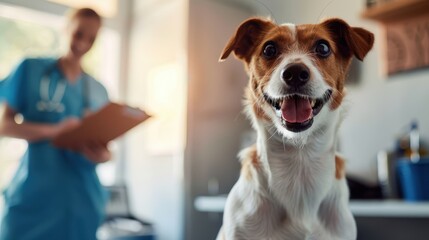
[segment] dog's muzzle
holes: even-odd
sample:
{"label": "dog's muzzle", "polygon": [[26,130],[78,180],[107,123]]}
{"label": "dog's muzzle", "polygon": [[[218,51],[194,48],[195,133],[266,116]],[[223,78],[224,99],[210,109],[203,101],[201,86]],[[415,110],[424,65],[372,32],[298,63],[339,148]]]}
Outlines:
{"label": "dog's muzzle", "polygon": [[312,126],[315,116],[320,112],[323,107],[330,99],[332,95],[332,90],[327,90],[321,98],[311,98],[307,95],[295,94],[288,94],[281,98],[277,98],[275,99],[270,97],[264,93],[264,98],[268,104],[269,104],[273,107],[276,114],[281,120],[282,125],[288,130],[294,132],[300,132],[304,131],[308,129]]}

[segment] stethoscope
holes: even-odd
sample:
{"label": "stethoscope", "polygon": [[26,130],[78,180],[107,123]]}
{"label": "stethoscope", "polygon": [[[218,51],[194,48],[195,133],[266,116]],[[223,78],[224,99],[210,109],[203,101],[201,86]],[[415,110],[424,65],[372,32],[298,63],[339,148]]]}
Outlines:
{"label": "stethoscope", "polygon": [[[43,75],[40,84],[39,92],[40,100],[36,103],[36,107],[38,111],[43,112],[52,112],[61,113],[65,111],[65,107],[62,102],[67,86],[67,80],[62,77],[58,82],[53,93],[52,98],[50,98],[49,93],[50,86],[51,82],[50,76],[55,66],[49,68]],[[88,103],[87,98],[88,98],[87,85],[86,87],[87,82],[85,77],[85,73],[82,73],[81,77],[84,82],[84,95],[85,93],[84,109],[88,107]]]}

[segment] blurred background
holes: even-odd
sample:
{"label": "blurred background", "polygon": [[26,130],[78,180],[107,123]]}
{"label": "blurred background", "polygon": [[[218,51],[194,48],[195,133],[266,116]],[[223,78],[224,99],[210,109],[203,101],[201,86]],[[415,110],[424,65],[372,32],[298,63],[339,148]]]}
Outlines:
{"label": "blurred background", "polygon": [[[341,128],[339,150],[347,160],[347,174],[351,189],[351,207],[358,223],[359,239],[429,239],[429,204],[423,198],[411,203],[404,199],[404,190],[396,173],[396,161],[417,151],[425,156],[429,134],[429,112],[427,106],[429,99],[429,7],[426,0],[367,1],[363,0],[81,0],[0,0],[0,79],[5,78],[20,59],[26,56],[54,56],[60,54],[64,15],[70,7],[93,7],[104,17],[104,26],[95,46],[85,59],[85,69],[105,85],[112,99],[144,109],[154,117],[113,143],[114,161],[99,166],[98,173],[104,185],[111,187],[126,186],[127,196],[125,204],[132,214],[152,224],[157,240],[191,240],[214,239],[222,222],[222,212],[225,196],[238,178],[240,166],[236,156],[240,149],[253,143],[255,136],[249,122],[242,113],[243,90],[247,83],[247,77],[240,62],[232,58],[223,63],[218,63],[218,58],[224,46],[239,24],[250,16],[269,16],[279,23],[316,23],[327,17],[341,17],[351,25],[363,27],[376,34],[375,46],[363,63],[354,60],[348,82],[348,114]],[[6,186],[11,177],[26,146],[24,141],[0,137],[0,188]],[[417,137],[417,146],[410,146]]]}

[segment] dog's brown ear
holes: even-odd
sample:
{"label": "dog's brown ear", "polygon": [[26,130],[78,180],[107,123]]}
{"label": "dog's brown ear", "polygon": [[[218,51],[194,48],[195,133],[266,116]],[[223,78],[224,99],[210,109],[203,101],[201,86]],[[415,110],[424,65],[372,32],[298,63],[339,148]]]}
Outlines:
{"label": "dog's brown ear", "polygon": [[236,31],[235,35],[232,36],[224,49],[221,54],[219,61],[224,61],[233,51],[236,57],[247,62],[250,62],[250,57],[258,43],[262,40],[264,33],[270,28],[275,25],[270,21],[257,18],[252,18],[243,22]]}
{"label": "dog's brown ear", "polygon": [[324,26],[329,30],[335,41],[338,45],[338,48],[341,54],[346,58],[351,57],[352,53],[357,58],[362,61],[366,55],[371,49],[373,47],[374,39],[374,35],[370,32],[362,28],[354,27],[350,27],[346,22],[342,20],[337,18],[332,18],[334,19],[329,19],[321,23]]}

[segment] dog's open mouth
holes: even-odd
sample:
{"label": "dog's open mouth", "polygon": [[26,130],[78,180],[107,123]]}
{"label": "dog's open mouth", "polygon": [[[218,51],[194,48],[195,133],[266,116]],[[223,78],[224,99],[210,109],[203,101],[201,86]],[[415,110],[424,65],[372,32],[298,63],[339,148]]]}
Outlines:
{"label": "dog's open mouth", "polygon": [[274,109],[276,113],[281,119],[283,126],[290,131],[295,132],[301,132],[306,130],[312,126],[313,122],[313,118],[320,112],[323,107],[330,99],[332,94],[332,90],[327,90],[324,95],[320,98],[314,99],[304,95],[293,94],[287,95],[285,97],[277,99],[270,98],[267,94],[263,94],[265,99]]}

